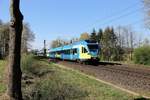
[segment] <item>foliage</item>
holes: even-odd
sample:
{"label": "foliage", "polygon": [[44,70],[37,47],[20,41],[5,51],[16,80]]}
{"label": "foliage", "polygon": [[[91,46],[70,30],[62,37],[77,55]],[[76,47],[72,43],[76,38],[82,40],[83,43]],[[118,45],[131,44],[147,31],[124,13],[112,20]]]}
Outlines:
{"label": "foliage", "polygon": [[4,24],[0,25],[0,56],[1,58],[7,56],[9,51],[8,47],[9,49],[9,24],[7,23]]}
{"label": "foliage", "polygon": [[26,72],[24,73],[31,72],[33,71],[33,66],[35,59],[34,61],[33,55],[31,55],[23,54],[21,60],[21,65],[22,71]]}
{"label": "foliage", "polygon": [[88,33],[82,33],[80,36],[80,40],[88,40],[90,37]]}
{"label": "foliage", "polygon": [[97,42],[97,34],[95,29],[93,29],[93,31],[90,36],[90,40],[94,40],[95,41],[96,40]]}
{"label": "foliage", "polygon": [[100,28],[97,34],[97,40],[100,45],[102,42],[103,32],[102,28],[101,30]]}
{"label": "foliage", "polygon": [[6,86],[4,82],[4,78],[5,78],[4,74],[5,70],[4,72],[6,65],[6,61],[2,60],[0,60],[0,94],[6,91]]}
{"label": "foliage", "polygon": [[[9,32],[10,34],[9,29],[9,23],[1,23],[0,26],[0,58],[8,56],[9,48]],[[31,30],[28,24],[26,23],[25,22],[23,26],[22,39],[22,43],[21,47],[22,45],[21,49],[22,53],[28,52],[26,51],[32,46],[30,44],[33,40],[34,42],[34,34]]]}
{"label": "foliage", "polygon": [[150,65],[150,45],[146,45],[135,49],[134,54],[134,62],[138,64]]}
{"label": "foliage", "polygon": [[103,59],[105,60],[109,60],[107,61],[112,60],[119,60],[115,58],[119,58],[115,56],[118,56],[119,54],[118,55],[119,51],[116,51],[120,49],[116,49],[120,47],[118,46],[117,45],[117,37],[115,33],[114,34],[114,29],[112,28],[107,27],[101,36],[102,36],[101,39],[101,44]]}
{"label": "foliage", "polygon": [[[74,70],[70,70],[64,69],[55,65],[46,63],[44,59],[35,59],[35,61],[33,65],[33,69],[30,70],[36,70],[36,73],[39,73],[34,75],[30,77],[33,77],[31,84],[24,84],[23,90],[24,100],[105,100],[117,100],[115,99],[128,100],[133,99],[134,97],[128,94],[109,86],[108,86],[93,79],[91,79],[81,74],[80,73],[80,72]],[[41,75],[38,74],[41,73],[43,73],[41,77]],[[32,71],[28,72],[31,73],[32,73]]]}
{"label": "foliage", "polygon": [[[120,26],[116,28],[112,27],[107,27],[104,29],[99,29],[98,33],[94,28],[93,31],[90,35],[87,33],[83,33],[81,34],[79,39],[82,40],[88,39],[93,40],[98,42],[101,48],[100,47],[100,51],[99,58],[100,56],[101,60],[110,61],[132,61],[133,59],[133,54],[134,48],[145,44],[149,44],[149,40],[147,39],[141,42],[141,40],[137,40],[136,33],[131,26]],[[80,41],[77,39],[71,39],[70,42],[68,42],[64,40],[60,39],[57,39],[52,42],[52,46],[50,47],[57,47],[68,44],[78,41]]]}

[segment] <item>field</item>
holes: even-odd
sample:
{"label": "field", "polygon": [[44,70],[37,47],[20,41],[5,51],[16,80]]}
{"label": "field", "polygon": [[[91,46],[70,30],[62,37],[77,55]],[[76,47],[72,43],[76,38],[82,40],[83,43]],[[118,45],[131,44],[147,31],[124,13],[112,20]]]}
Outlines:
{"label": "field", "polygon": [[[22,63],[23,76],[22,80],[22,84],[23,96],[25,100],[146,100],[139,97],[137,97],[122,91],[115,88],[99,82],[99,81],[90,78],[84,75],[80,72],[76,70],[68,70],[55,65],[53,63],[49,64],[46,59],[43,59],[31,56],[24,56]],[[0,72],[2,77],[4,74],[3,72],[5,63],[4,61],[1,61]],[[5,85],[0,85],[1,87],[0,89],[1,93],[4,93],[6,89],[5,90]]]}

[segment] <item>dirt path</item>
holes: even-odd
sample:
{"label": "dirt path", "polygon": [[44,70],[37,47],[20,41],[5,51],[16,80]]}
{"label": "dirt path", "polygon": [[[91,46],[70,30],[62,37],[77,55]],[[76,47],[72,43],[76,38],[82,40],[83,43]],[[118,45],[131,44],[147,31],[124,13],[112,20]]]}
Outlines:
{"label": "dirt path", "polygon": [[132,91],[136,92],[142,95],[150,96],[150,70],[147,68],[143,68],[135,66],[136,67],[134,67],[130,65],[124,65],[108,63],[100,63],[96,66],[92,65],[84,65],[73,62],[61,61],[60,61],[56,63],[59,63],[57,64],[65,65],[65,66],[80,70],[81,71],[87,74],[92,75],[100,79],[111,83],[123,88],[128,89]]}

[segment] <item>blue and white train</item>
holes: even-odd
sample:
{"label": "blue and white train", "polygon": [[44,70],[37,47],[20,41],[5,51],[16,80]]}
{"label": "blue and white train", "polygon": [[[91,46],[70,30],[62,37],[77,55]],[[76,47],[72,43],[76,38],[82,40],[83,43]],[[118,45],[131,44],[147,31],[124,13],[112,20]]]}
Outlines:
{"label": "blue and white train", "polygon": [[100,47],[98,43],[94,41],[86,40],[81,40],[83,41],[76,42],[69,45],[67,45],[55,48],[50,49],[49,53],[51,54],[49,55],[51,59],[56,59],[69,60],[81,62],[90,61],[94,61],[98,62],[99,61],[99,57],[98,56],[100,52]]}

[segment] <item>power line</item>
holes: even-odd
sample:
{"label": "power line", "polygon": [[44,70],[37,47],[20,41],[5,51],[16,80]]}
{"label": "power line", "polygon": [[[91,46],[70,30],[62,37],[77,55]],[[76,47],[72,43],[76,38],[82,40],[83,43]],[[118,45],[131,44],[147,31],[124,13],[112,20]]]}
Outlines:
{"label": "power line", "polygon": [[[131,9],[135,8],[135,5],[139,4],[137,3],[134,4],[122,10],[118,11],[113,14],[103,18],[105,21],[107,19],[109,20],[99,25],[103,25],[111,23],[117,20],[119,20],[126,17],[131,15],[137,12],[139,12],[137,11],[144,8],[142,7],[143,8],[139,8],[137,9],[124,14],[124,12],[129,11]],[[99,22],[100,21],[102,20],[96,20],[98,21],[94,21],[96,22],[92,24],[87,27],[94,25],[94,24]],[[120,15],[119,17],[120,12],[121,14],[123,11],[123,15]],[[112,19],[108,19],[109,18],[110,18]],[[115,16],[112,16],[113,15]],[[115,17],[116,16],[118,17]]]}
{"label": "power line", "polygon": [[117,21],[121,19],[129,16],[136,13],[141,9],[143,8],[139,8],[135,10],[124,14],[116,17],[117,18],[114,18],[106,22],[101,24],[101,26],[107,24],[109,24],[115,21]]}

